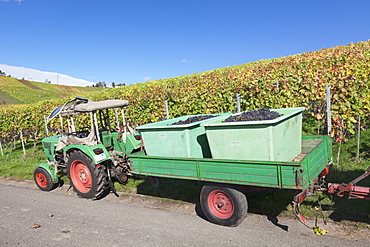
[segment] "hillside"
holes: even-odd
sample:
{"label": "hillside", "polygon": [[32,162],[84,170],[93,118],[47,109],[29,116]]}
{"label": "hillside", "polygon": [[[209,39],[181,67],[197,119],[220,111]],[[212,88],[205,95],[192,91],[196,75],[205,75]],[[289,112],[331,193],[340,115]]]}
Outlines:
{"label": "hillside", "polygon": [[0,76],[0,107],[5,105],[26,104],[30,104],[45,100],[51,100],[67,98],[72,96],[85,94],[102,90],[104,88],[88,87],[79,87],[59,85],[15,79],[10,77]]}
{"label": "hillside", "polygon": [[[332,130],[332,136],[345,141],[348,136],[355,134],[356,121],[361,120],[361,125],[364,129],[369,124],[370,110],[370,41],[366,41],[286,57],[259,61],[242,65],[219,69],[196,74],[130,85],[125,87],[96,92],[89,95],[92,100],[117,99],[127,99],[130,103],[126,111],[129,122],[136,125],[159,121],[166,118],[164,103],[167,99],[171,118],[185,115],[227,112],[235,111],[236,105],[235,94],[241,94],[241,110],[251,110],[266,107],[271,109],[302,106],[306,107],[305,115],[313,116],[317,122],[317,126],[325,124],[325,103],[326,95],[325,88],[328,83],[331,88]],[[0,111],[0,135],[9,136],[15,130],[37,128],[44,132],[43,120],[38,116],[47,114],[55,107],[63,104],[65,100],[58,100],[35,104],[11,110]],[[26,96],[19,97],[23,84],[18,92],[9,95],[16,99],[25,100]],[[7,123],[16,123],[11,126]],[[58,125],[57,120],[53,124]],[[52,95],[56,95],[55,90]]]}

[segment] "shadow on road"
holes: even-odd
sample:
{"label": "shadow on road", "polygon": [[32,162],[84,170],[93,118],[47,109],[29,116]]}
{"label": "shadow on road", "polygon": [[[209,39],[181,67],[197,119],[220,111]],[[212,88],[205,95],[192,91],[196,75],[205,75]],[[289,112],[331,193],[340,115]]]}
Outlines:
{"label": "shadow on road", "polygon": [[[266,216],[271,223],[287,232],[288,227],[279,223],[278,217],[288,216],[293,217],[291,203],[296,192],[295,190],[272,189],[268,189],[252,187],[241,187],[243,192],[246,194],[248,202],[248,212]],[[195,211],[201,218],[206,219],[199,202],[200,191],[205,182],[161,178],[161,186],[158,188],[152,188],[150,181],[146,181],[137,187],[137,193],[139,194],[158,197],[168,199],[179,200],[196,204]],[[344,220],[349,221],[353,221],[361,223],[370,224],[369,212],[370,208],[369,201],[361,200],[349,200],[345,198],[340,198],[335,195],[331,196],[325,193],[322,197],[328,200],[332,197],[334,205],[330,206],[331,203],[322,204],[323,210],[330,213],[330,219],[340,222]],[[316,200],[306,200],[303,204],[307,210],[315,208],[318,205]],[[308,211],[308,218],[313,217]],[[350,176],[346,173],[346,177]],[[357,174],[362,173],[357,171]]]}

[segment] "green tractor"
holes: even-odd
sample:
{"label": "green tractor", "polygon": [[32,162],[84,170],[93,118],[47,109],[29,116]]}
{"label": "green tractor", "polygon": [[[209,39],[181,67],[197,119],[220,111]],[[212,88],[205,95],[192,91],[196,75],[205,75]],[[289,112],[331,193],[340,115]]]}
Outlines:
{"label": "green tractor", "polygon": [[59,115],[62,132],[62,134],[45,138],[42,141],[43,148],[47,159],[47,163],[42,163],[34,170],[34,178],[35,182],[40,189],[44,191],[49,191],[57,187],[59,181],[58,177],[60,173],[65,173],[70,181],[71,185],[80,197],[91,199],[99,199],[106,196],[111,190],[117,195],[111,178],[117,179],[120,183],[125,183],[130,173],[127,155],[134,152],[138,153],[143,152],[143,147],[140,135],[135,131],[125,122],[124,109],[128,104],[128,100],[108,100],[96,102],[82,97],[76,97],[76,98],[53,110],[47,120],[47,123]]}

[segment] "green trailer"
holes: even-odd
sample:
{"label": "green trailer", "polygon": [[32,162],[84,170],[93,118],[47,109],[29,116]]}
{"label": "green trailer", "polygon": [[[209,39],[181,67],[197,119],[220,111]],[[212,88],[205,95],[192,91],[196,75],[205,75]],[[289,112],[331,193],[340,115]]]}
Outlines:
{"label": "green trailer", "polygon": [[149,156],[142,154],[133,154],[129,156],[131,173],[139,175],[162,177],[193,180],[233,184],[258,186],[285,189],[305,190],[312,184],[322,171],[331,161],[330,137],[326,136],[303,136],[302,141],[302,152],[294,161],[286,162],[257,161],[249,160],[230,160],[202,158],[181,158],[171,157]]}
{"label": "green trailer", "polygon": [[[203,212],[212,223],[229,226],[236,226],[245,218],[248,208],[246,195],[242,191],[245,186],[253,187],[288,189],[299,191],[294,200],[295,204],[301,204],[308,194],[321,186],[332,159],[330,137],[326,136],[303,136],[299,133],[279,142],[274,141],[267,146],[284,145],[293,138],[299,138],[299,153],[285,161],[271,159],[269,154],[265,159],[248,159],[241,156],[234,159],[230,156],[223,158],[211,157],[207,143],[214,145],[207,135],[207,125],[211,125],[208,121],[202,122],[206,125],[192,124],[179,128],[167,127],[166,122],[137,128],[149,132],[146,139],[135,130],[129,127],[124,117],[124,109],[129,103],[124,100],[110,100],[98,102],[79,97],[55,109],[47,120],[60,119],[61,131],[58,135],[46,138],[42,141],[47,163],[42,163],[34,170],[34,179],[38,187],[45,192],[55,188],[58,183],[58,176],[63,173],[67,174],[73,188],[80,197],[91,199],[101,199],[111,191],[117,195],[113,185],[113,180],[124,184],[129,176],[148,177],[153,181],[158,182],[160,178],[169,178],[193,180],[206,182],[201,191],[200,202]],[[266,137],[257,134],[267,140],[278,136],[273,132],[289,131],[292,125],[301,129],[301,109],[283,110],[286,116],[269,123],[265,122],[260,126],[255,126],[262,132],[264,127],[270,134]],[[170,148],[175,144],[177,149],[183,145],[187,151],[183,153],[185,157],[174,157],[162,152],[157,146],[164,148]],[[155,146],[158,140],[163,142],[164,136],[173,142],[170,146],[163,144]],[[246,145],[240,140],[231,139],[227,142],[233,144],[240,141],[241,145]],[[274,148],[275,157],[280,157],[281,149]],[[218,139],[218,145],[223,145],[222,139]],[[249,143],[249,145],[255,145],[264,140],[260,140],[256,143]],[[248,125],[248,132],[255,131]],[[146,150],[147,143],[152,150]],[[81,115],[85,115],[81,119],[77,117]],[[192,151],[195,145],[197,151]],[[63,121],[64,116],[68,119]]]}
{"label": "green trailer", "polygon": [[260,161],[248,160],[213,159],[203,158],[181,158],[171,157],[149,156],[142,154],[133,154],[129,156],[130,168],[132,174],[149,176],[204,181],[209,182],[202,188],[200,202],[203,210],[208,219],[213,222],[218,224],[232,226],[238,225],[245,217],[247,210],[247,200],[244,194],[240,192],[239,186],[253,186],[284,189],[292,189],[302,192],[295,197],[296,203],[302,203],[307,193],[312,191],[323,181],[321,181],[328,172],[327,168],[331,161],[331,142],[329,136],[303,136],[302,141],[302,152],[293,161],[287,162]]}

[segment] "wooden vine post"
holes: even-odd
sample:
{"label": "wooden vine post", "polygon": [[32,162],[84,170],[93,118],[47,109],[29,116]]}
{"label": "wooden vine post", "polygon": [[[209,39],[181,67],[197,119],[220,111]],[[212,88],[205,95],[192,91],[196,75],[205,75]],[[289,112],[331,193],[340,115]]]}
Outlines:
{"label": "wooden vine post", "polygon": [[240,94],[236,94],[237,102],[237,113],[240,113],[241,112],[240,101]]}
{"label": "wooden vine post", "polygon": [[326,87],[326,98],[327,114],[327,133],[330,137],[331,133],[331,103],[330,88],[330,84],[327,84]]}
{"label": "wooden vine post", "polygon": [[168,102],[166,99],[164,103],[165,103],[166,118],[168,121],[169,117],[169,113]]}
{"label": "wooden vine post", "polygon": [[0,143],[0,150],[3,157],[4,155],[3,150],[1,142]]}
{"label": "wooden vine post", "polygon": [[48,127],[48,123],[47,118],[44,114],[44,121],[45,125],[46,135],[49,136]]}
{"label": "wooden vine post", "polygon": [[20,131],[20,135],[22,147],[24,156],[26,155],[25,145],[24,144],[23,135],[22,131]]}
{"label": "wooden vine post", "polygon": [[360,151],[360,139],[361,123],[361,119],[359,116],[357,126],[357,139],[356,137],[357,144],[357,148],[356,155],[355,159],[358,164],[360,161],[359,155]]}

